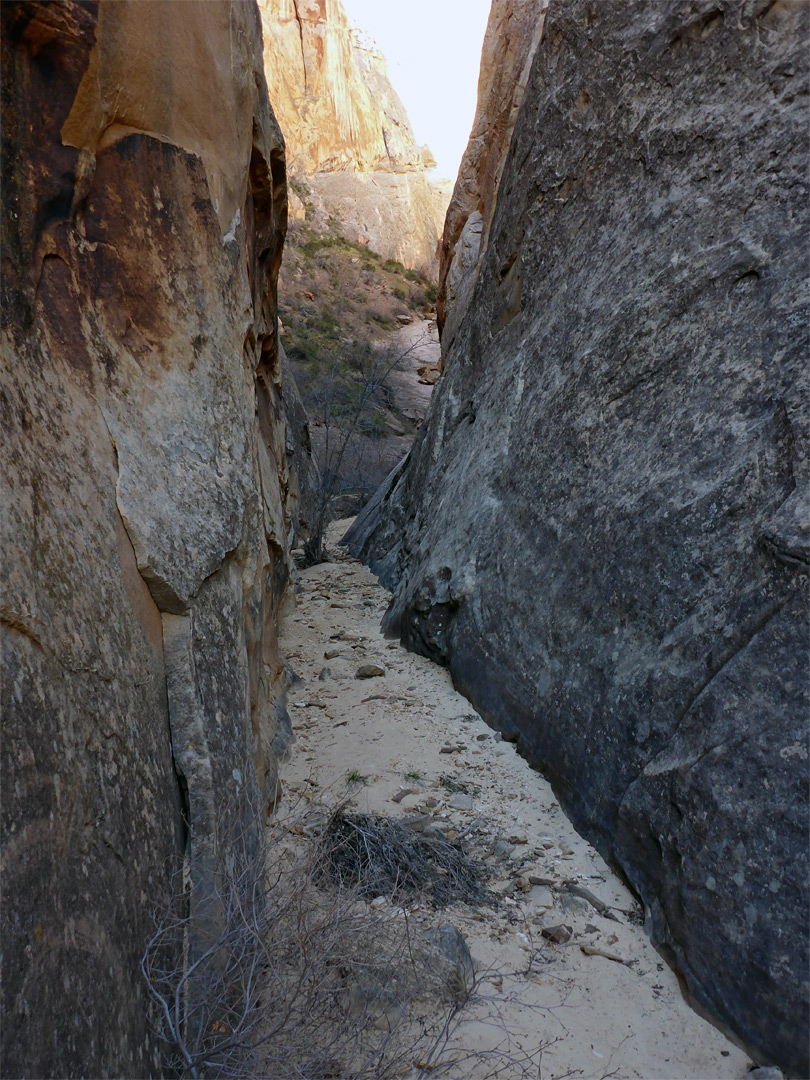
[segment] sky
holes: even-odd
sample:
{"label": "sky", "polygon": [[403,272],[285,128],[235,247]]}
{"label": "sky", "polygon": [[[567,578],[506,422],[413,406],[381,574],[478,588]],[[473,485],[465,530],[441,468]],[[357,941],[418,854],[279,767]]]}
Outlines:
{"label": "sky", "polygon": [[342,0],[352,23],[373,37],[388,60],[389,76],[407,111],[418,143],[430,145],[438,164],[437,175],[455,180],[474,118],[481,51],[491,0]]}

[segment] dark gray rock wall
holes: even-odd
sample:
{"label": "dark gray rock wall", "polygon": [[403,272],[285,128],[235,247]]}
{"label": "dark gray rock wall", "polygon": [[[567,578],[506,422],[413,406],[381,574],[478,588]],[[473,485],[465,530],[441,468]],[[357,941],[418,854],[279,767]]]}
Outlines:
{"label": "dark gray rock wall", "polygon": [[350,532],[351,546],[396,589],[387,626],[412,648],[449,664],[455,681],[494,725],[519,734],[521,748],[552,781],[573,819],[625,872],[644,900],[653,935],[684,975],[692,994],[761,1056],[805,1077],[808,1069],[807,569],[807,105],[808,5],[734,0],[552,0],[505,166],[488,247],[475,291],[415,447]]}

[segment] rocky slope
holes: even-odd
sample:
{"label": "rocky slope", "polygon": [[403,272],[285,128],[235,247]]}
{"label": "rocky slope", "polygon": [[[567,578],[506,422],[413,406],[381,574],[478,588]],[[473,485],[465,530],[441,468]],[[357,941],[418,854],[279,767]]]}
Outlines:
{"label": "rocky slope", "polygon": [[756,1055],[807,1076],[807,486],[806,249],[807,5],[724,1],[551,2],[508,150],[480,272],[410,459],[393,475],[351,531],[352,545],[396,590],[386,624],[410,647],[449,664],[457,686],[549,776],[573,819],[622,870],[645,902],[650,930],[699,1002],[746,1041]]}
{"label": "rocky slope", "polygon": [[428,150],[417,145],[405,110],[388,78],[385,59],[371,42],[365,41],[350,25],[340,0],[260,0],[264,41],[264,61],[268,87],[286,140],[291,174],[305,183],[322,216],[339,220],[348,239],[366,244],[383,255],[435,278],[437,246],[449,194],[447,183],[430,178],[426,167],[435,164]]}
{"label": "rocky slope", "polygon": [[287,215],[284,145],[266,96],[256,5],[223,1],[197,5],[121,3],[96,5],[68,1],[54,5],[20,2],[2,4],[3,139],[3,562],[2,571],[3,727],[3,1075],[153,1075],[160,1071],[158,1051],[148,1032],[139,963],[154,906],[166,892],[168,860],[187,849],[193,879],[204,886],[212,864],[213,833],[247,789],[255,806],[275,798],[278,697],[283,681],[276,636],[277,613],[288,574],[291,522],[301,516],[295,465],[307,456],[288,436],[283,410],[289,406],[300,441],[306,422],[279,370],[274,292]]}

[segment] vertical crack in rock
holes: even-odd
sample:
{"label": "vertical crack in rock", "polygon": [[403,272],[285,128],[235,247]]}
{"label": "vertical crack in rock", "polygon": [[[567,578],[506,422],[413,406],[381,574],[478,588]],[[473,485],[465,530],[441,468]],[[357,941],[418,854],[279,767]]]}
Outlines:
{"label": "vertical crack in rock", "polygon": [[203,901],[214,882],[217,815],[212,766],[205,721],[198,695],[198,679],[195,671],[193,623],[192,616],[164,612],[162,616],[166,684],[174,764],[187,800],[188,855],[195,894]]}

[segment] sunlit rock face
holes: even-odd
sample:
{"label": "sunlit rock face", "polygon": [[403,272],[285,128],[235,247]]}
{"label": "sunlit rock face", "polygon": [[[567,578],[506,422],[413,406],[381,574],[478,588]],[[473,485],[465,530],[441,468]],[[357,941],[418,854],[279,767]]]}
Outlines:
{"label": "sunlit rock face", "polygon": [[276,643],[276,617],[288,573],[291,520],[300,514],[283,413],[292,390],[282,384],[276,345],[275,285],[286,221],[284,144],[266,97],[258,10],[253,3],[7,3],[2,4],[3,156],[2,502],[3,796],[3,1074],[9,1076],[147,1076],[160,1072],[158,1049],[149,1039],[139,964],[154,906],[167,891],[167,860],[187,850],[198,882],[210,866],[213,829],[247,788],[254,806],[266,805],[277,791],[274,750],[282,666]]}
{"label": "sunlit rock face", "polygon": [[437,314],[444,352],[450,348],[470,299],[482,260],[512,133],[525,90],[532,61],[541,37],[548,0],[493,0],[482,50],[477,106],[473,126],[448,208],[441,241]]}
{"label": "sunlit rock face", "polygon": [[286,142],[291,174],[305,178],[315,207],[341,222],[346,235],[403,264],[435,276],[437,245],[449,196],[446,183],[429,178],[427,170],[436,164],[427,148],[418,147],[405,110],[388,78],[385,59],[372,43],[353,30],[339,0],[260,0],[264,38],[264,62],[268,86]]}
{"label": "sunlit rock face", "polygon": [[508,148],[490,221],[483,201],[474,204],[458,234],[470,248],[487,236],[468,302],[445,356],[445,371],[410,456],[354,525],[351,544],[396,590],[386,624],[412,648],[449,664],[456,683],[494,725],[519,737],[521,748],[552,781],[573,819],[623,870],[646,904],[650,929],[697,999],[762,1057],[798,1076],[808,1075],[807,698],[808,446],[806,334],[807,218],[806,132],[809,7],[805,3],[551,0]]}

